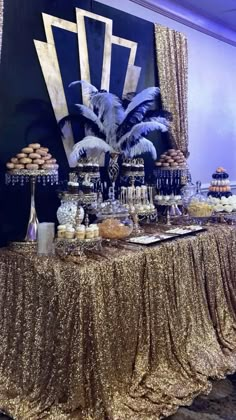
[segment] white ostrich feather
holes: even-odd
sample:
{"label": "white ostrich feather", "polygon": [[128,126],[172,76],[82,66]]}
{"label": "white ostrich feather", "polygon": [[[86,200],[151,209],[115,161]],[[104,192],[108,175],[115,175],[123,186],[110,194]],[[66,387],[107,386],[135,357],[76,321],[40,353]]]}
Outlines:
{"label": "white ostrich feather", "polygon": [[120,99],[117,96],[111,93],[107,92],[98,92],[91,98],[91,102],[92,106],[97,108],[99,111],[99,117],[101,117],[106,113],[112,108],[117,108],[122,112],[123,109],[122,117],[124,112]]}
{"label": "white ostrich feather", "polygon": [[134,97],[131,101],[127,108],[125,112],[124,119],[132,110],[143,102],[149,100],[149,101],[153,101],[155,97],[160,91],[161,90],[157,87],[150,87],[145,89],[136,95]]}
{"label": "white ostrich feather", "polygon": [[120,100],[117,96],[107,92],[101,92],[93,95],[91,99],[91,103],[94,108],[98,109],[98,117],[103,121],[103,125],[106,135],[107,141],[110,145],[114,145],[116,141],[116,132],[117,128],[120,124],[123,119],[124,115],[124,110]]}
{"label": "white ostrich feather", "polygon": [[152,142],[149,140],[143,137],[141,137],[136,145],[133,146],[125,152],[125,156],[128,158],[133,158],[147,152],[151,154],[152,157],[155,161],[157,158],[157,153],[155,148]]}
{"label": "white ostrich feather", "polygon": [[97,115],[89,108],[87,106],[79,104],[75,104],[75,105],[80,111],[82,115],[96,124],[101,132],[105,133],[104,127]]}
{"label": "white ostrich feather", "polygon": [[74,145],[73,151],[72,151],[70,155],[69,162],[71,166],[75,166],[80,157],[83,155],[84,151],[86,152],[88,158],[93,158],[97,157],[102,153],[110,152],[111,153],[115,151],[103,140],[97,137],[93,136],[87,136],[82,140]]}
{"label": "white ostrich feather", "polygon": [[91,128],[92,127],[89,127],[86,123],[84,127],[85,137],[90,136],[95,136],[95,134]]}
{"label": "white ostrich feather", "polygon": [[169,131],[168,130],[168,124],[166,119],[158,117],[156,118],[151,118],[150,121],[138,123],[128,132],[122,136],[119,140],[119,146],[120,148],[125,140],[129,139],[129,138],[133,140],[138,139],[144,134],[145,135],[152,131],[159,130],[163,132]]}
{"label": "white ostrich feather", "polygon": [[88,82],[82,80],[79,80],[77,81],[72,82],[69,84],[69,88],[78,84],[81,84],[83,89],[83,93],[88,96],[90,96],[98,92],[97,88]]}

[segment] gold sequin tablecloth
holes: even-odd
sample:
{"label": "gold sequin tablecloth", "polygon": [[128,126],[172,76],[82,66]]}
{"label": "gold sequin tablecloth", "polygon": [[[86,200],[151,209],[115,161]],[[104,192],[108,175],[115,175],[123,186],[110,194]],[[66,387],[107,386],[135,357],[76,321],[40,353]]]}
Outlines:
{"label": "gold sequin tablecloth", "polygon": [[236,370],[236,228],[220,226],[210,228],[207,232],[166,243],[157,247],[111,252],[107,249],[106,257],[97,261],[89,259],[83,264],[57,259],[41,258],[4,249],[0,251],[0,407],[18,420],[62,419],[95,420],[157,420],[176,411],[179,405],[189,404],[198,393],[210,391],[210,378],[221,377]]}

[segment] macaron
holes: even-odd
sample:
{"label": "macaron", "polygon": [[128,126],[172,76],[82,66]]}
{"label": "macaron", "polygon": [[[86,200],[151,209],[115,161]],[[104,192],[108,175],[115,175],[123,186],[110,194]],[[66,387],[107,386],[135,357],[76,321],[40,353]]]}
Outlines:
{"label": "macaron", "polygon": [[21,150],[23,154],[24,153],[29,154],[34,152],[33,148],[29,147],[26,147]]}
{"label": "macaron", "polygon": [[27,154],[25,153],[19,153],[15,156],[19,159],[28,157],[27,156]]}
{"label": "macaron", "polygon": [[34,159],[32,163],[34,164],[41,165],[42,165],[46,162],[42,159]]}
{"label": "macaron", "polygon": [[15,168],[15,164],[11,162],[7,162],[6,165],[7,168],[10,169],[14,169]]}
{"label": "macaron", "polygon": [[40,148],[42,146],[38,143],[31,143],[33,144],[29,144],[28,147],[34,149],[35,150]]}
{"label": "macaron", "polygon": [[26,169],[31,170],[38,170],[39,166],[39,165],[31,163],[26,165]]}
{"label": "macaron", "polygon": [[38,148],[40,149],[36,149],[36,153],[40,155],[41,156],[47,156],[47,151],[42,149],[43,148]]}
{"label": "macaron", "polygon": [[35,153],[30,153],[29,156],[29,158],[34,159],[40,159],[41,158],[41,154],[40,156],[39,154],[34,152]]}
{"label": "macaron", "polygon": [[19,163],[22,164],[28,164],[32,163],[32,159],[28,158],[23,158],[19,160]]}
{"label": "macaron", "polygon": [[17,170],[21,169],[25,169],[25,165],[21,164],[15,164],[14,170],[15,169],[19,169]]}

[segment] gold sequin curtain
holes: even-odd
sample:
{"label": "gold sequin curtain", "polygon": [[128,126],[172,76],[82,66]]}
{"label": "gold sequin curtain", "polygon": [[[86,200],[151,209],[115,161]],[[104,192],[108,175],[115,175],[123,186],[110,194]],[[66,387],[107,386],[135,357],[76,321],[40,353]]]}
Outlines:
{"label": "gold sequin curtain", "polygon": [[157,63],[163,108],[172,113],[173,119],[171,125],[170,136],[172,145],[184,152],[185,156],[188,156],[188,125],[187,102],[187,98],[188,90],[187,86],[188,82],[188,61],[187,38],[181,33],[158,24],[155,24],[155,39]]}
{"label": "gold sequin curtain", "polygon": [[4,4],[4,0],[0,0],[0,62],[1,60],[1,53],[2,41],[3,25],[3,16]]}

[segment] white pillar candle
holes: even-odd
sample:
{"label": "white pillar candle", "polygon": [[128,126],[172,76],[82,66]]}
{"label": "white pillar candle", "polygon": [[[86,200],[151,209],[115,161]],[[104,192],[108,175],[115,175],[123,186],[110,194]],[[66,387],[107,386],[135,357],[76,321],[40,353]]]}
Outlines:
{"label": "white pillar candle", "polygon": [[39,223],[38,228],[38,255],[53,255],[54,253],[54,245],[55,227],[54,223]]}

